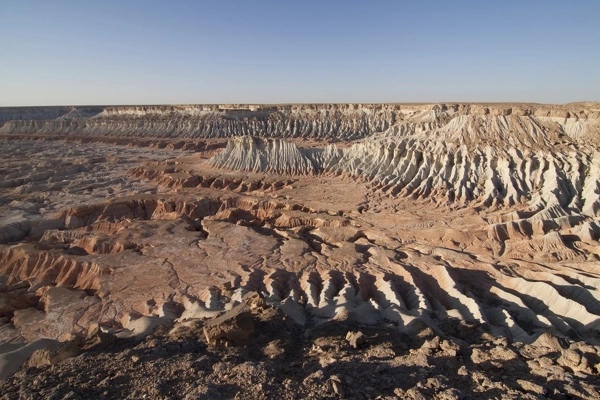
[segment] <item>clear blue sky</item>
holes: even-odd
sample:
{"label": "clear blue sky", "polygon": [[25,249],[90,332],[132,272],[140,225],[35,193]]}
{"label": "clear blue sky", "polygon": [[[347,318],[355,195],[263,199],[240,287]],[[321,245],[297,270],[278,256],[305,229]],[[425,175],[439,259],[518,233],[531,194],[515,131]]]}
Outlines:
{"label": "clear blue sky", "polygon": [[600,99],[600,0],[574,1],[535,0],[505,1],[346,1],[320,0],[160,1],[142,0],[96,1],[54,0],[50,1],[0,0],[0,106],[27,105],[220,103],[359,102],[518,101],[557,103]]}

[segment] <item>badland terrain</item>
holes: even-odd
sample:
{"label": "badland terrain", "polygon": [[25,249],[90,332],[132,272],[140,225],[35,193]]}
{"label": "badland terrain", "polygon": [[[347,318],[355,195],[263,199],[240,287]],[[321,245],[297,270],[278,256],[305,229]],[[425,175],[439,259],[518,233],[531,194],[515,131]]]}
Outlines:
{"label": "badland terrain", "polygon": [[561,104],[349,104],[60,107],[0,108],[0,380],[1,398],[333,398],[599,398],[600,383],[600,102]]}

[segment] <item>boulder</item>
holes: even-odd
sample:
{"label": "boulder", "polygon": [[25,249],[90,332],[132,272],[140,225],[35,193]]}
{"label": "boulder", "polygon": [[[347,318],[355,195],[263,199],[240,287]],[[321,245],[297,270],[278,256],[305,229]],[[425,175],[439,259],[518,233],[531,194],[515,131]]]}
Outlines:
{"label": "boulder", "polygon": [[27,362],[27,367],[36,367],[38,368],[47,365],[54,365],[66,359],[76,356],[80,353],[80,349],[83,342],[81,338],[76,338],[76,339],[63,343],[56,348],[44,348],[35,350]]}
{"label": "boulder", "polygon": [[254,330],[254,319],[250,311],[250,307],[244,302],[234,307],[220,316],[206,322],[203,328],[204,334],[206,339],[209,344],[216,344],[224,340],[224,341],[235,344],[240,344],[246,340]]}

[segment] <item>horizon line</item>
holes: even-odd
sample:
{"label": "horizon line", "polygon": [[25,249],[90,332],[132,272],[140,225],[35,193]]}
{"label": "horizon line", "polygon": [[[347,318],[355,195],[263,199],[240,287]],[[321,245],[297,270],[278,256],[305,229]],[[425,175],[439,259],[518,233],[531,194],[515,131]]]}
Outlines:
{"label": "horizon line", "polygon": [[11,108],[30,108],[75,107],[134,107],[138,106],[145,107],[189,106],[258,106],[263,107],[305,105],[421,105],[452,104],[465,105],[469,104],[484,105],[544,105],[561,106],[584,103],[600,103],[600,100],[582,100],[564,103],[547,103],[520,101],[472,101],[447,101],[407,102],[293,102],[271,103],[247,103],[237,102],[227,103],[223,102],[215,103],[141,103],[119,104],[68,104],[46,105],[0,105],[0,109]]}

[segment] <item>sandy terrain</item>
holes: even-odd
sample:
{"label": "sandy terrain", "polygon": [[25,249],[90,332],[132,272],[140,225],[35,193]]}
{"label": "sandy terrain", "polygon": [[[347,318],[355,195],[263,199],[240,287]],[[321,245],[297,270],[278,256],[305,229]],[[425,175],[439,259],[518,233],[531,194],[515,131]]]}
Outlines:
{"label": "sandy terrain", "polygon": [[[600,355],[600,103],[579,103],[561,106],[521,104],[451,104],[85,107],[0,109],[0,376],[6,398],[46,396],[56,374],[74,374],[88,357],[98,362],[96,374],[103,379],[118,365],[106,352],[118,353],[125,370],[140,362],[152,375],[159,368],[153,352],[167,352],[172,362],[166,375],[188,370],[198,386],[173,382],[159,389],[135,381],[94,392],[99,386],[72,379],[60,396],[183,398],[257,398],[328,398],[395,398],[579,397],[598,397]],[[264,304],[238,312],[266,328],[248,329],[236,319],[235,331],[246,332],[242,341],[222,333],[226,317],[246,303],[257,292]],[[41,351],[54,351],[78,343],[70,358],[36,363]],[[384,378],[369,384],[346,366],[355,363]],[[345,333],[360,330],[369,338],[363,346],[354,346]],[[238,368],[242,374],[258,374],[255,382],[226,376],[225,370]],[[297,374],[272,381],[289,364],[298,363]],[[109,344],[90,344],[99,334],[115,339]],[[208,357],[201,368],[191,367],[198,357]]]}

